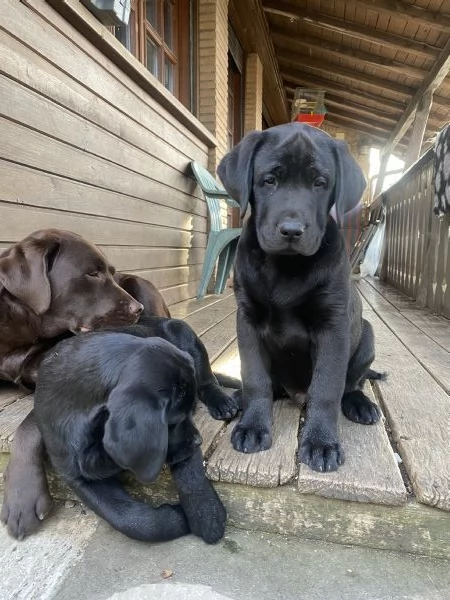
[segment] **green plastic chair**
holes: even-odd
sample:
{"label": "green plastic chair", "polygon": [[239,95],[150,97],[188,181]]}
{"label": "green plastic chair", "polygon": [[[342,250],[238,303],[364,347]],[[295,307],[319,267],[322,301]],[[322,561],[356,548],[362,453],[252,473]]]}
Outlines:
{"label": "green plastic chair", "polygon": [[198,299],[202,298],[205,294],[215,266],[218,259],[217,275],[214,290],[215,294],[223,293],[235,256],[237,244],[242,228],[228,228],[223,226],[221,216],[221,203],[225,201],[230,206],[239,208],[239,204],[235,201],[207,170],[193,160],[190,164],[192,172],[204,195],[207,205],[210,221],[210,228],[201,278],[197,294]]}

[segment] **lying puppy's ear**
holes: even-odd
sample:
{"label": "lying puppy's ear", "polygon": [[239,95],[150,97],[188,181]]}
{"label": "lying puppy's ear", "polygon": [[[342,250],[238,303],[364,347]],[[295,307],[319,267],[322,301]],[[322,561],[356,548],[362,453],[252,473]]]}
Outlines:
{"label": "lying puppy's ear", "polygon": [[344,215],[357,206],[361,199],[366,186],[366,180],[361,168],[351,154],[346,142],[338,140],[334,140],[333,148],[337,167],[334,200],[338,225],[342,226]]}
{"label": "lying puppy's ear", "polygon": [[57,240],[41,239],[43,240],[29,240],[25,243],[17,243],[11,249],[8,255],[0,259],[0,281],[9,293],[21,301],[39,315],[43,314],[49,309],[51,301],[51,289],[48,275],[49,265],[54,259],[59,249],[59,244]]}
{"label": "lying puppy's ear", "polygon": [[126,393],[119,388],[115,388],[108,398],[107,407],[110,415],[105,424],[103,444],[105,450],[115,463],[124,469],[132,471],[138,480],[144,483],[154,481],[159,474],[166,459],[168,444],[168,424],[166,407],[153,405],[147,398],[141,399]]}
{"label": "lying puppy's ear", "polygon": [[263,132],[259,131],[255,131],[246,135],[221,161],[218,167],[217,172],[225,188],[232,198],[240,204],[240,217],[244,217],[251,197],[253,184],[253,172],[254,156],[262,137]]}

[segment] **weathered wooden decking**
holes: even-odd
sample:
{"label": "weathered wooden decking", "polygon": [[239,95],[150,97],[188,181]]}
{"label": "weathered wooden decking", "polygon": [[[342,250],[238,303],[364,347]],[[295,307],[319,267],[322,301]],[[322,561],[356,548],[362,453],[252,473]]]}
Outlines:
{"label": "weathered wooden decking", "polygon": [[[341,416],[339,428],[347,462],[336,472],[324,474],[314,472],[304,465],[297,466],[296,454],[303,418],[300,408],[285,400],[274,403],[274,427],[273,446],[269,451],[250,455],[239,454],[231,448],[230,436],[234,423],[226,424],[212,419],[202,405],[197,408],[196,421],[202,434],[207,473],[227,505],[230,521],[239,526],[301,535],[333,541],[396,549],[443,557],[450,557],[450,322],[420,309],[403,295],[379,282],[360,280],[358,286],[363,298],[365,315],[375,328],[377,355],[374,367],[389,374],[387,380],[367,386],[367,391],[381,407],[384,417],[376,426],[363,426],[352,423]],[[172,316],[186,320],[200,335],[207,348],[215,370],[239,377],[239,359],[236,340],[234,295],[228,292],[221,296],[210,296],[200,301],[182,302],[171,307]],[[6,385],[0,391],[0,465],[5,464],[14,430],[32,406],[32,398]],[[150,494],[159,499],[171,496],[170,482],[164,477],[150,489]],[[54,494],[68,495],[58,483],[53,483]]]}

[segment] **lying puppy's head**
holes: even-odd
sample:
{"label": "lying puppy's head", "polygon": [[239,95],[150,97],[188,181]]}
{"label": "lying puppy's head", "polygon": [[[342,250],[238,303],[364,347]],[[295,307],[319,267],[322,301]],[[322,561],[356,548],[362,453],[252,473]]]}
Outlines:
{"label": "lying puppy's head", "polygon": [[195,400],[196,392],[195,373],[193,360],[189,354],[180,350],[162,338],[149,338],[140,340],[142,347],[138,356],[133,355],[133,359],[122,371],[118,384],[109,395],[106,404],[107,418],[104,424],[103,445],[105,450],[115,463],[122,468],[133,472],[138,480],[144,483],[155,481],[166,460],[169,437],[169,427],[178,425],[190,414]]}
{"label": "lying puppy's head", "polygon": [[0,282],[10,295],[10,303],[15,302],[39,316],[42,330],[41,337],[55,336],[65,331],[78,332],[113,325],[122,325],[136,322],[142,310],[142,305],[121,288],[113,279],[114,270],[97,248],[75,233],[54,229],[48,229],[35,232],[6,250],[0,257]]}
{"label": "lying puppy's head", "polygon": [[293,255],[297,254],[308,256],[315,254],[319,248],[324,235],[330,209],[335,205],[338,222],[342,222],[343,215],[358,204],[366,185],[362,170],[350,154],[346,143],[335,139],[317,128],[298,123],[291,123],[248,134],[231,152],[224,157],[218,168],[218,174],[227,190],[240,204],[243,217],[250,202],[255,222],[258,241],[262,249],[269,254]]}

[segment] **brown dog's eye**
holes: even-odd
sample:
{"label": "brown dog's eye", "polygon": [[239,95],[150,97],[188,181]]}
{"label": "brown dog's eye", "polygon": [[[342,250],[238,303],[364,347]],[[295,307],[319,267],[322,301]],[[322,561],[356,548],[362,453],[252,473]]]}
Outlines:
{"label": "brown dog's eye", "polygon": [[264,178],[264,184],[271,185],[275,185],[276,181],[275,177],[270,175]]}
{"label": "brown dog's eye", "polygon": [[318,177],[314,182],[314,187],[325,187],[326,185],[326,180],[322,177]]}

